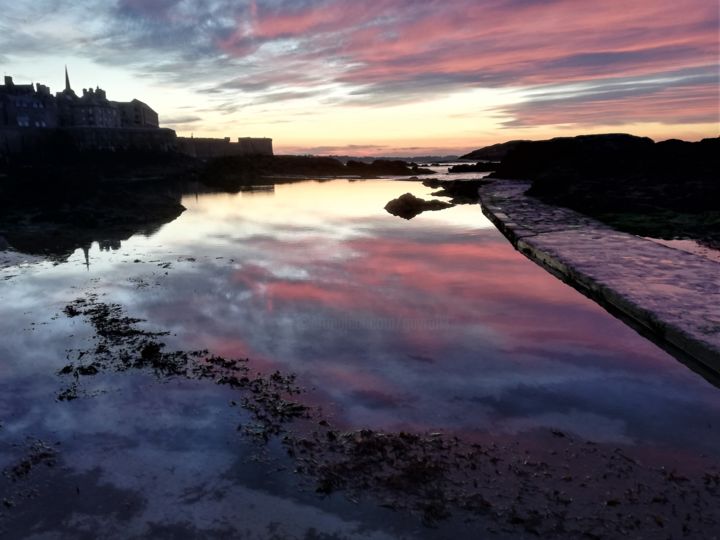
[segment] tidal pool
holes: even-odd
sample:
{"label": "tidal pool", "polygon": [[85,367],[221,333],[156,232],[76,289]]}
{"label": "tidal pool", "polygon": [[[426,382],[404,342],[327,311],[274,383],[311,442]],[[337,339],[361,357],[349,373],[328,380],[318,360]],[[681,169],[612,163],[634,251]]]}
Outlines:
{"label": "tidal pool", "polygon": [[[62,310],[72,301],[95,293],[101,301],[121,305],[128,316],[146,320],[142,327],[171,333],[162,340],[173,350],[207,350],[220,356],[248,358],[255,371],[294,374],[305,392],[300,400],[317,408],[337,429],[442,434],[467,441],[528,440],[547,430],[664,459],[670,465],[702,459],[716,462],[720,451],[720,395],[718,389],[592,302],[517,253],[474,204],[423,214],[407,222],[384,212],[384,204],[407,191],[427,199],[433,190],[418,183],[394,180],[292,182],[240,193],[186,193],[181,203],[188,209],[177,219],[146,236],[137,235],[124,242],[98,242],[60,262],[6,253],[0,275],[0,464],[7,472],[42,441],[56,457],[39,462],[27,479],[6,474],[1,483],[0,533],[12,538],[162,538],[166,537],[311,538],[366,538],[463,537],[469,526],[463,519],[443,519],[426,528],[411,512],[391,511],[372,499],[349,500],[341,495],[322,496],[299,487],[300,481],[276,440],[261,448],[236,428],[248,419],[230,388],[180,377],[159,377],[145,370],[101,373],[84,381],[78,400],[58,401],[63,382],[57,372],[93,343],[93,330],[82,317],[67,318]],[[498,537],[517,537],[515,532],[497,530]]]}

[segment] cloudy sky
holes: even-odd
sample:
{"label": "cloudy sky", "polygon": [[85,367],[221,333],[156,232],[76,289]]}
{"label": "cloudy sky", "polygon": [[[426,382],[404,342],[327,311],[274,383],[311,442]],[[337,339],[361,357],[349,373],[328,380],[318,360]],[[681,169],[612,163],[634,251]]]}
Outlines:
{"label": "cloudy sky", "polygon": [[162,123],[186,136],[270,136],[279,152],[375,154],[453,153],[515,138],[536,138],[594,132],[630,132],[660,139],[674,137],[693,139],[719,135],[719,9],[716,0],[365,0],[0,0],[0,66],[18,82],[44,82],[61,91],[64,65],[68,65],[74,89],[101,85],[112,99],[142,98],[160,113]]}

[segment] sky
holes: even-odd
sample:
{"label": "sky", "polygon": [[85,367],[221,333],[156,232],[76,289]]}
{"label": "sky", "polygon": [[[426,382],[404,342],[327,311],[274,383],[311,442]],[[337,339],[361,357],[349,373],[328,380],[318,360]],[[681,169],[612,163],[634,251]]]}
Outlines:
{"label": "sky", "polygon": [[73,89],[101,86],[113,100],[142,99],[159,112],[161,124],[186,136],[273,137],[276,153],[375,155],[457,154],[487,145],[519,138],[537,139],[586,133],[625,132],[661,139],[717,137],[720,131],[720,5],[714,0],[369,0],[0,0],[0,67],[18,83],[41,82],[58,91],[64,87],[64,66],[68,65]]}

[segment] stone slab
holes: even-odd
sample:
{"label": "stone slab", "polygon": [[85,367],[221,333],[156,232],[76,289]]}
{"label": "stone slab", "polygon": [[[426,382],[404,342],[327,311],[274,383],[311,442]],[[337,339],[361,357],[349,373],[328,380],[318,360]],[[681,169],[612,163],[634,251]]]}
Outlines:
{"label": "stone slab", "polygon": [[613,229],[593,219],[566,208],[552,206],[525,194],[530,182],[511,180],[497,180],[481,187],[479,191],[484,212],[519,251],[554,274],[611,310],[619,313],[671,352],[677,351],[715,373],[720,375],[720,262]]}

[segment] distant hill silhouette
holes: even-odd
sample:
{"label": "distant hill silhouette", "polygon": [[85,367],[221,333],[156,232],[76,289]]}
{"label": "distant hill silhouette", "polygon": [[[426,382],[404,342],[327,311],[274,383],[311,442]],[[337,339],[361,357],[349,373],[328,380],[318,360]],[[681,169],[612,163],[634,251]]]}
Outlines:
{"label": "distant hill silhouette", "polygon": [[460,159],[490,161],[501,161],[509,152],[520,144],[526,142],[532,142],[527,140],[512,140],[507,142],[492,145],[481,148],[460,157]]}

